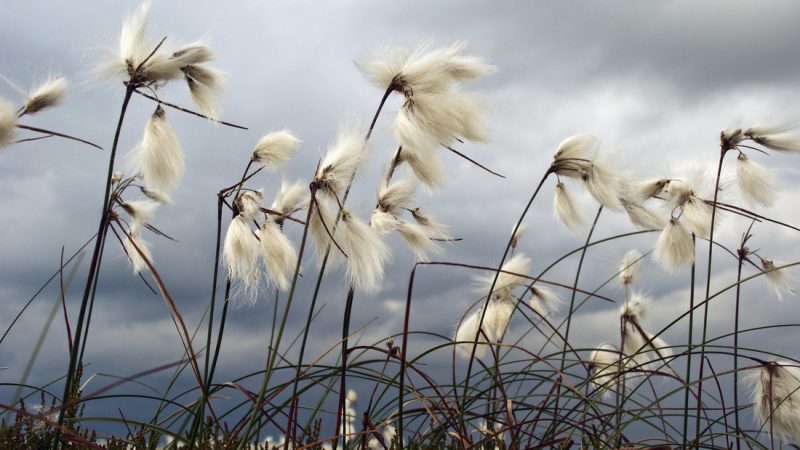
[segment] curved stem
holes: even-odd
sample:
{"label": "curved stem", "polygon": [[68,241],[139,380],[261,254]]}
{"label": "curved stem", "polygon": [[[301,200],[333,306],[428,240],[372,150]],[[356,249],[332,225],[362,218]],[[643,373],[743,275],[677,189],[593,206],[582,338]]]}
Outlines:
{"label": "curved stem", "polygon": [[122,127],[128,106],[135,87],[131,82],[126,87],[110,154],[103,203],[91,262],[85,286],[75,330],[75,339],[70,353],[70,357],[61,405],[58,418],[58,425],[63,425],[66,411],[72,395],[71,391],[77,369],[81,362],[78,359],[78,352],[81,347],[81,338],[84,332],[83,328],[90,294],[94,284],[94,279],[99,269],[100,255],[108,228],[108,215],[110,195],[116,154]]}

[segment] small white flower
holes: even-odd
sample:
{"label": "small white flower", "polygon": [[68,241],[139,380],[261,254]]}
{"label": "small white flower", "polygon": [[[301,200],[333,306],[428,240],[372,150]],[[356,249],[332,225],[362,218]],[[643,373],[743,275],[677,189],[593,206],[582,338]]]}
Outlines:
{"label": "small white flower", "polygon": [[172,128],[166,120],[164,109],[158,106],[146,125],[143,137],[129,157],[133,167],[133,172],[141,174],[146,187],[164,194],[169,195],[179,183],[184,171],[184,157],[177,138]]}
{"label": "small white flower", "polygon": [[667,224],[660,234],[653,254],[654,260],[667,270],[672,271],[684,266],[691,265],[694,261],[694,244],[691,236],[679,222],[673,218]]}
{"label": "small white flower", "polygon": [[565,185],[559,181],[556,186],[555,191],[554,210],[558,218],[566,225],[569,230],[578,235],[583,234],[584,230],[585,219],[581,211],[576,208],[573,198],[566,189]]}
{"label": "small white flower", "polygon": [[282,166],[297,153],[300,148],[302,141],[297,138],[288,130],[281,130],[264,135],[258,142],[252,154],[251,159],[266,168],[274,170]]}
{"label": "small white flower", "polygon": [[314,179],[321,192],[329,192],[340,196],[350,180],[367,159],[365,139],[363,135],[355,124],[348,124],[340,129],[335,143],[328,151],[321,163]]}
{"label": "small white flower", "polygon": [[285,290],[289,288],[289,278],[294,272],[296,268],[297,258],[297,253],[290,240],[284,235],[276,224],[270,221],[264,221],[257,232],[262,251],[261,255],[265,266],[268,279],[280,290]]}
{"label": "small white flower", "polygon": [[637,281],[641,272],[642,259],[642,255],[637,249],[632,249],[625,253],[620,263],[619,270],[617,277],[620,283],[624,285],[630,285]]}
{"label": "small white flower", "polygon": [[343,230],[343,244],[348,255],[347,264],[347,271],[350,282],[355,288],[368,292],[375,291],[379,286],[384,273],[384,264],[389,257],[389,250],[377,232],[347,210],[342,210],[341,223]]}
{"label": "small white flower", "polygon": [[740,190],[745,200],[754,205],[770,206],[774,203],[775,191],[774,183],[771,176],[764,167],[748,158],[745,153],[739,153],[737,160],[737,179]]}
{"label": "small white flower", "polygon": [[796,363],[784,361],[778,362],[769,362],[756,373],[749,376],[745,381],[751,385],[754,408],[754,415],[763,430],[768,432],[771,430],[782,439],[787,441],[800,442],[800,371]]}
{"label": "small white flower", "polygon": [[18,117],[13,105],[0,97],[0,149],[12,143],[15,138],[16,125]]}
{"label": "small white flower", "polygon": [[787,269],[776,269],[776,267],[780,267],[784,264],[779,262],[777,263],[770,259],[762,258],[761,261],[762,269],[764,272],[768,283],[772,288],[779,300],[783,300],[783,296],[786,292],[791,295],[795,295],[794,284],[794,280],[787,271]]}
{"label": "small white flower", "polygon": [[24,104],[22,114],[33,114],[41,110],[58,105],[61,101],[67,89],[68,84],[65,78],[61,76],[51,77],[42,84],[33,90],[28,94]]}
{"label": "small white flower", "polygon": [[254,235],[245,218],[241,215],[237,215],[231,222],[226,233],[224,244],[223,258],[228,269],[228,275],[233,282],[239,283],[239,289],[246,302],[254,304],[261,280],[261,271],[258,264],[261,249],[261,245]]}

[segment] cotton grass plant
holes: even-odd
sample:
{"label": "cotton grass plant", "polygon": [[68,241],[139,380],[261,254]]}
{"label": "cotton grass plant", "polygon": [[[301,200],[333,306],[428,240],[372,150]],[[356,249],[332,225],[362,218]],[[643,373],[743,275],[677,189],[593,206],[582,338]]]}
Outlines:
{"label": "cotton grass plant", "polygon": [[[484,101],[466,89],[497,69],[460,42],[443,48],[387,49],[356,60],[358,69],[378,89],[374,116],[344,120],[319,161],[302,174],[288,174],[287,166],[307,145],[290,130],[265,131],[242,160],[230,163],[242,175],[217,190],[215,260],[206,312],[196,322],[186,320],[151,250],[171,237],[157,226],[159,209],[169,207],[193,150],[181,146],[181,131],[173,129],[169,120],[180,113],[197,117],[196,126],[237,125],[223,121],[218,98],[224,75],[209,65],[215,53],[205,40],[176,45],[168,37],[148,34],[149,5],[145,4],[124,21],[117,46],[97,71],[125,91],[109,154],[97,234],[86,246],[93,248],[80,299],[67,297],[62,273],[76,257],[67,257],[52,279],[59,277],[69,362],[55,388],[8,382],[22,394],[6,405],[0,429],[0,448],[312,448],[388,449],[407,448],[771,448],[800,444],[800,395],[796,356],[740,345],[740,339],[755,331],[777,333],[797,326],[771,323],[756,330],[740,328],[740,312],[750,285],[770,287],[779,301],[794,295],[793,265],[791,254],[769,255],[755,243],[776,229],[798,232],[798,227],[771,217],[778,184],[762,154],[800,152],[800,136],[792,126],[764,124],[727,128],[720,133],[719,162],[709,180],[680,173],[647,179],[612,158],[600,137],[581,133],[550,144],[553,157],[541,177],[511,230],[496,231],[507,243],[498,260],[451,261],[447,248],[461,244],[457,224],[442,224],[416,197],[449,188],[446,160],[464,159],[483,176],[503,176],[466,155],[460,148],[489,141]],[[119,247],[143,286],[161,296],[183,351],[171,363],[150,365],[100,388],[86,370],[92,355],[86,348],[94,307],[102,308],[98,285],[105,253]],[[69,135],[21,124],[27,117],[60,104],[69,84],[55,75],[22,95],[19,106],[0,98],[0,146],[5,151],[24,151],[24,141],[51,136],[86,142]],[[271,332],[257,358],[264,368],[221,381],[217,371],[234,314],[244,314],[264,303],[273,315],[261,319]],[[416,281],[436,269],[473,279],[473,299],[441,299],[457,306],[439,329],[421,330],[411,321]],[[394,281],[407,283],[402,328],[376,341],[366,332],[372,324],[353,324],[353,309],[372,309],[381,290]],[[576,234],[571,250],[550,262],[540,256],[543,234],[529,218],[535,214]],[[689,284],[679,315],[653,314],[665,300],[649,294],[658,276],[682,276]],[[147,417],[92,417],[83,410],[113,391],[123,401],[143,402],[153,410]],[[340,340],[314,343],[320,300],[342,306]],[[709,335],[709,304],[733,297],[732,325],[720,336]],[[131,388],[153,373],[172,373],[168,384],[145,396]],[[735,154],[737,196],[721,189],[726,155]],[[142,135],[123,164],[116,160],[123,128]],[[153,109],[145,123],[125,123],[126,113],[134,98]],[[582,342],[575,330],[587,316],[606,342]],[[609,215],[623,217],[624,226],[598,238],[598,220]],[[739,242],[717,240],[720,216],[743,236]],[[171,85],[184,84],[194,106],[168,102]],[[117,425],[126,433],[104,439],[105,422]],[[392,138],[389,148],[371,138],[380,128]],[[618,247],[627,247],[618,264],[606,264]],[[369,175],[370,161],[382,163],[381,172]],[[303,323],[292,337],[289,320]],[[306,299],[301,278],[314,289]],[[14,327],[15,318],[0,339],[0,346]],[[538,194],[552,188],[553,202]]]}

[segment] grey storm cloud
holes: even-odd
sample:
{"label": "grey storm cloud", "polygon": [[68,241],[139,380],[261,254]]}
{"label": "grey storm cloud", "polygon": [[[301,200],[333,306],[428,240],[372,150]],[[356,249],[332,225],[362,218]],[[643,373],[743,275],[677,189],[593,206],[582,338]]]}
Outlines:
{"label": "grey storm cloud", "polygon": [[[459,149],[507,177],[495,177],[450,154],[442,154],[448,168],[448,186],[431,194],[420,188],[417,200],[462,239],[431,258],[496,267],[514,223],[563,137],[586,131],[602,138],[606,150],[631,171],[658,177],[693,160],[710,167],[716,162],[718,131],[735,121],[796,119],[800,95],[797,88],[800,3],[787,1],[747,2],[468,2],[405,2],[155,2],[152,7],[149,35],[184,42],[206,37],[218,55],[214,65],[227,73],[222,119],[250,127],[246,132],[212,124],[174,110],[166,111],[186,152],[187,172],[170,205],[160,208],[154,223],[178,242],[153,238],[153,257],[185,318],[196,327],[209,301],[214,257],[217,190],[237,181],[259,136],[268,131],[289,128],[304,141],[302,152],[280,173],[260,176],[253,181],[271,200],[282,178],[308,180],[340,123],[353,118],[367,124],[382,94],[362,77],[353,62],[392,46],[447,45],[460,40],[470,42],[466,52],[484,57],[500,71],[465,90],[477,91],[486,105],[492,135],[489,144],[461,144]],[[11,1],[0,18],[0,75],[27,89],[51,73],[65,74],[74,87],[64,105],[29,119],[30,124],[76,135],[104,146],[102,151],[54,138],[16,145],[0,151],[0,185],[4,206],[0,211],[0,328],[5,329],[30,296],[57,270],[62,245],[68,257],[96,230],[108,155],[123,91],[120,81],[99,80],[93,69],[114,47],[122,17],[139,5],[135,2],[39,2]],[[134,276],[117,241],[108,242],[87,354],[93,371],[123,375],[180,358],[181,347],[163,301]],[[470,278],[476,271],[426,266],[418,270],[412,309],[412,328],[451,336],[460,315],[477,297]],[[224,378],[262,369],[272,322],[272,298],[262,298],[256,306],[231,308],[219,377]],[[384,290],[372,296],[357,296],[353,322],[357,326],[373,320],[363,339],[372,343],[399,331],[413,257],[395,237]],[[518,250],[532,255],[534,270],[541,270],[561,255],[582,245],[583,238],[571,235],[552,217],[553,182],[546,184],[527,222],[531,229]],[[0,347],[0,381],[17,382],[30,342],[37,336],[58,289],[52,284]],[[368,167],[357,180],[351,205],[361,215],[372,207],[379,176],[395,148],[387,129],[400,101],[392,98],[377,126]],[[317,316],[309,354],[317,356],[339,341],[345,295],[342,270],[331,271],[324,280],[324,313]],[[631,245],[647,252],[656,242],[652,234],[590,250],[593,262],[580,284],[590,291],[612,275],[618,259]],[[576,337],[585,348],[614,337],[616,306],[591,301],[576,319]],[[685,310],[686,279],[653,270],[649,281],[658,316],[674,316]],[[32,379],[43,382],[66,370],[63,321],[58,315]],[[136,96],[126,119],[119,148],[123,157],[139,140],[153,102]],[[309,257],[289,325],[291,337],[303,326],[317,268]],[[797,188],[798,165],[780,154],[769,160],[786,193]],[[790,301],[779,304],[753,291],[763,324],[796,311]],[[630,228],[621,216],[602,215],[595,235],[602,238]],[[795,240],[789,233],[768,234],[764,226],[763,245],[778,254]],[[77,312],[87,260],[66,295],[71,316]],[[784,221],[797,223],[800,218],[787,193],[772,211]],[[572,256],[551,275],[555,281],[570,283],[578,260]],[[170,86],[159,93],[169,102],[191,104],[184,86]],[[743,222],[731,217],[721,235],[735,247]],[[0,81],[0,96],[18,103],[22,97],[8,84]],[[711,331],[721,333],[727,323],[720,305]],[[586,194],[577,193],[588,216],[597,209]],[[621,291],[608,286],[602,293],[619,299]],[[730,269],[731,260],[720,256],[717,267]],[[298,239],[300,229],[288,224],[288,235]],[[679,330],[671,330],[668,338],[683,338]],[[781,342],[788,353],[792,342]]]}

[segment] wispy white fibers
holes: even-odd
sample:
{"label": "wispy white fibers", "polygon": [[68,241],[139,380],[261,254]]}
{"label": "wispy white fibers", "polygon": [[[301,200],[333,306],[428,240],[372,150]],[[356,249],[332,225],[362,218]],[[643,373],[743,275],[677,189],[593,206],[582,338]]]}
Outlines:
{"label": "wispy white fibers", "polygon": [[191,97],[193,101],[200,111],[209,118],[213,120],[219,120],[220,111],[221,109],[219,96],[223,78],[223,74],[217,70],[202,66],[196,65],[192,65],[181,68],[190,91]]}
{"label": "wispy white fibers", "polygon": [[669,180],[665,178],[660,178],[656,179],[648,180],[639,183],[636,192],[639,201],[644,201],[654,197],[660,196],[662,192],[669,182]]}
{"label": "wispy white fibers", "polygon": [[531,289],[531,294],[530,305],[534,311],[543,317],[558,311],[563,303],[563,300],[559,297],[550,289],[545,287],[533,286]]}
{"label": "wispy white fibers", "polygon": [[392,214],[384,211],[379,208],[374,208],[371,214],[370,221],[370,226],[377,232],[382,235],[385,235],[398,228],[402,221]]}
{"label": "wispy white fibers", "polygon": [[608,163],[595,160],[591,165],[582,172],[581,178],[590,194],[603,206],[615,212],[621,212],[623,208],[620,199],[620,181],[613,169]]}
{"label": "wispy white fibers", "polygon": [[389,250],[377,232],[364,222],[347,210],[342,210],[341,223],[343,230],[343,242],[345,250],[348,256],[347,261],[347,271],[351,284],[357,289],[368,292],[375,291],[380,285],[384,272],[384,264],[389,257]]}
{"label": "wispy white fibers", "polygon": [[0,149],[10,144],[14,140],[15,136],[16,125],[18,117],[14,106],[10,103],[1,98],[0,99]]}
{"label": "wispy white fibers", "polygon": [[[491,342],[497,342],[505,332],[512,314],[515,307],[515,302],[509,293],[501,295],[494,295],[492,300],[488,304],[481,332],[478,339],[479,344],[475,352],[476,357],[482,357],[487,347],[479,343]],[[481,318],[483,309],[479,308],[471,314],[461,323],[456,332],[455,341],[462,342],[457,345],[457,350],[462,357],[470,357]]]}
{"label": "wispy white fibers", "polygon": [[619,272],[617,276],[619,282],[623,285],[630,285],[636,282],[640,277],[642,261],[643,261],[642,255],[637,249],[632,249],[625,253],[619,265]]}
{"label": "wispy white fibers", "polygon": [[[284,215],[290,215],[307,207],[308,203],[308,188],[307,184],[300,181],[290,182],[282,180],[281,186],[271,206],[271,209]],[[281,223],[280,219],[276,222]]]}
{"label": "wispy white fibers", "polygon": [[760,429],[767,432],[771,431],[785,441],[800,442],[800,370],[795,362],[780,361],[778,362],[768,362],[757,372],[748,376],[746,382],[751,386],[755,420],[759,423]]}
{"label": "wispy white fibers", "polygon": [[68,85],[66,79],[62,76],[54,76],[49,78],[43,83],[34,89],[28,94],[24,104],[22,114],[34,114],[41,110],[58,105],[65,95]]}
{"label": "wispy white fibers", "polygon": [[528,228],[528,224],[521,223],[518,227],[516,223],[512,229],[512,236],[510,241],[512,249],[515,249],[519,243],[519,242],[525,234]]}
{"label": "wispy white fibers", "polygon": [[317,171],[314,179],[319,188],[320,192],[329,193],[340,196],[355,173],[367,159],[366,146],[363,133],[356,123],[350,123],[341,127],[338,133],[336,141],[324,157]]}
{"label": "wispy white fibers", "polygon": [[418,224],[427,228],[430,236],[433,239],[449,240],[453,238],[449,233],[447,225],[439,223],[433,216],[417,207],[410,211],[413,217]]}
{"label": "wispy white fibers", "polygon": [[[145,187],[140,187],[141,192],[147,197],[152,200],[158,203],[165,204],[171,204],[171,198],[165,194]],[[113,176],[112,181],[113,183]]]}
{"label": "wispy white fibers", "polygon": [[620,368],[620,353],[613,344],[604,343],[599,346],[590,354],[589,363],[590,371],[592,376],[591,381],[595,390],[606,395],[616,386],[615,380],[618,375]]}
{"label": "wispy white fibers", "polygon": [[575,206],[574,200],[567,190],[565,185],[559,181],[556,186],[555,190],[554,209],[557,216],[567,227],[571,231],[576,234],[583,234],[584,230],[585,219],[582,212]]}
{"label": "wispy white fibers", "polygon": [[243,215],[237,215],[230,223],[225,237],[223,254],[223,258],[228,271],[228,275],[236,287],[244,301],[252,304],[256,301],[256,297],[261,279],[261,271],[258,263],[261,250],[261,246]]}
{"label": "wispy white fibers", "polygon": [[643,295],[635,292],[630,295],[630,297],[620,309],[620,316],[626,317],[639,323],[644,319],[649,299]]}
{"label": "wispy white fibers", "polygon": [[236,200],[236,204],[239,214],[248,220],[254,220],[261,214],[260,203],[263,197],[263,192],[259,190],[257,191],[244,191],[240,193]]}
{"label": "wispy white fibers", "polygon": [[296,268],[297,258],[297,252],[289,239],[283,234],[278,225],[266,219],[257,232],[259,240],[261,244],[261,254],[266,270],[267,279],[274,284],[280,290],[288,290],[290,277]]}
{"label": "wispy white fibers", "polygon": [[184,173],[184,156],[177,138],[172,128],[166,120],[164,108],[158,106],[146,125],[143,138],[132,152],[129,157],[133,167],[133,172],[140,174],[146,187],[168,195],[174,190]]}
{"label": "wispy white fibers", "polygon": [[446,182],[446,172],[443,164],[435,152],[423,152],[418,154],[407,151],[401,151],[399,161],[402,163],[406,163],[414,175],[425,185],[430,189],[438,189],[444,186]]}
{"label": "wispy white fibers", "polygon": [[753,161],[743,153],[739,153],[737,160],[737,179],[740,190],[745,200],[752,205],[773,206],[775,195],[775,189],[773,179],[763,166]]}
{"label": "wispy white fibers", "polygon": [[336,245],[330,240],[334,232],[334,226],[338,212],[325,196],[317,196],[308,226],[314,244],[316,259],[321,263],[330,244],[332,246],[329,256],[328,265],[335,265],[342,260],[342,255],[340,250],[336,246],[343,247],[341,227],[337,226],[335,230],[335,236]]}
{"label": "wispy white fibers", "polygon": [[137,274],[141,272],[143,269],[148,268],[145,258],[152,263],[152,257],[148,243],[141,238],[138,232],[131,230],[130,235],[125,237],[123,240],[123,246],[129,258],[133,272]]}
{"label": "wispy white fibers", "polygon": [[672,218],[667,224],[660,234],[653,254],[654,260],[664,268],[669,271],[674,271],[679,268],[691,265],[694,261],[694,247],[692,238],[689,232],[679,223],[677,219]]}
{"label": "wispy white fibers", "polygon": [[132,220],[130,226],[132,234],[137,234],[141,229],[145,225],[151,220],[154,215],[159,204],[149,200],[139,200],[137,201],[130,201],[121,203],[121,207],[129,214]]}
{"label": "wispy white fibers", "polygon": [[744,131],[744,135],[755,142],[771,150],[792,152],[796,151],[800,151],[800,136],[793,131],[793,127],[788,125],[774,124],[758,124]]}
{"label": "wispy white fibers", "polygon": [[128,71],[127,67],[135,68],[147,55],[145,45],[145,36],[147,23],[149,15],[150,2],[146,2],[141,5],[139,9],[128,17],[123,23],[120,34],[119,43],[119,55],[121,68],[124,73]]}
{"label": "wispy white fibers", "polygon": [[712,210],[711,206],[701,199],[693,195],[683,205],[681,219],[694,234],[703,237],[707,237],[710,232],[711,226]]}
{"label": "wispy white fibers", "polygon": [[[519,286],[525,285],[529,280],[525,277],[530,271],[531,258],[522,253],[517,253],[506,262],[502,267],[500,272],[496,274],[493,272],[486,275],[476,276],[473,278],[477,285],[477,291],[487,295],[494,281],[494,292],[499,292],[503,290],[509,290]],[[495,283],[494,280],[496,275],[497,279]]]}
{"label": "wispy white fibers", "polygon": [[380,186],[377,197],[378,207],[384,211],[394,214],[400,213],[403,209],[408,207],[413,200],[416,187],[416,182],[407,178],[403,178],[388,182],[385,177]]}
{"label": "wispy white fibers", "polygon": [[419,224],[408,222],[400,219],[396,228],[412,251],[414,252],[415,256],[418,261],[426,261],[428,253],[435,253],[441,251],[441,247],[432,238],[429,229]]}
{"label": "wispy white fibers", "polygon": [[775,293],[779,300],[783,300],[783,295],[787,293],[791,295],[795,295],[795,290],[793,286],[795,281],[790,275],[787,269],[776,269],[776,267],[781,267],[783,263],[774,261],[770,259],[762,258],[761,261],[762,270],[764,271],[768,283]]}
{"label": "wispy white fibers", "polygon": [[663,228],[666,221],[665,217],[661,214],[642,205],[633,201],[622,199],[620,200],[632,224],[638,228],[646,230],[661,229]]}
{"label": "wispy white fibers", "polygon": [[567,138],[561,141],[554,156],[555,171],[573,169],[579,167],[584,167],[594,159],[600,147],[600,142],[595,136],[584,134],[579,134]]}
{"label": "wispy white fibers", "polygon": [[290,159],[295,155],[300,148],[302,141],[294,136],[289,130],[282,130],[269,133],[260,138],[253,151],[251,159],[267,169],[274,170],[281,167]]}

